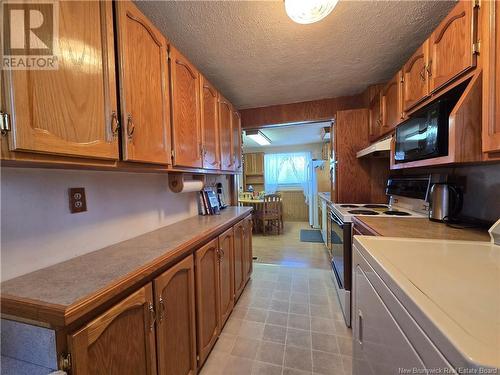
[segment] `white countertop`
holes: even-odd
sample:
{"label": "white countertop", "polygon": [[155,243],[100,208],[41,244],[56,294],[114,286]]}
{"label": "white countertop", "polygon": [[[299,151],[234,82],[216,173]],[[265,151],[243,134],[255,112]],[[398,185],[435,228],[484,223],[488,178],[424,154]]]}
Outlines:
{"label": "white countertop", "polygon": [[[362,246],[368,255],[380,266],[402,291],[440,331],[467,361],[478,365],[500,368],[500,247],[487,242],[415,239],[362,236],[355,236],[355,241]],[[433,332],[426,332],[431,339]]]}

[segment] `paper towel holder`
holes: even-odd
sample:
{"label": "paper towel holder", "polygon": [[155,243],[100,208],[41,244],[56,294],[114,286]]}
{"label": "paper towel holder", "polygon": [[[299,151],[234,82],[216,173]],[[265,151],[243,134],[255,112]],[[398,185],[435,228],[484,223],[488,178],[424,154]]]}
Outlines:
{"label": "paper towel holder", "polygon": [[[186,174],[184,173],[169,173],[168,175],[169,187],[172,192],[179,193],[183,191],[184,187],[184,182],[189,180],[185,178]],[[193,174],[192,176],[192,180],[201,181],[205,186],[205,175],[197,174]]]}

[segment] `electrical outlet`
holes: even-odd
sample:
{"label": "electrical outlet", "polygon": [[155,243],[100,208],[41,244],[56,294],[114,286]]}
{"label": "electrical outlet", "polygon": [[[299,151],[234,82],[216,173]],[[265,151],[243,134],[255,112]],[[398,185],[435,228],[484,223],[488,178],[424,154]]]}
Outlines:
{"label": "electrical outlet", "polygon": [[70,212],[72,213],[76,213],[83,212],[87,211],[86,201],[85,190],[84,188],[69,188],[69,202]]}

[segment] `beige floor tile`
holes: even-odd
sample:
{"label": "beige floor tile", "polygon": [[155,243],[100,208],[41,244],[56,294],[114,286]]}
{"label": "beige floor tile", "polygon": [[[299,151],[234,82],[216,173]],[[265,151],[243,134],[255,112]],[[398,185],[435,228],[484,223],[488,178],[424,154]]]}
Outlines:
{"label": "beige floor tile", "polygon": [[212,351],[206,361],[199,375],[220,375],[221,369],[225,368],[229,355],[225,353]]}
{"label": "beige floor tile", "polygon": [[233,348],[235,341],[237,336],[230,334],[226,333],[222,333],[218,339],[215,345],[213,350],[216,351],[226,353],[230,353]]}
{"label": "beige floor tile", "polygon": [[312,374],[311,372],[307,371],[303,371],[295,369],[287,368],[283,368],[283,372],[282,375],[305,375]]}
{"label": "beige floor tile", "polygon": [[261,309],[249,308],[246,315],[245,314],[244,320],[254,321],[255,322],[265,323],[266,321],[267,316],[268,312],[267,310]]}
{"label": "beige floor tile", "polygon": [[318,374],[329,375],[342,375],[344,371],[343,370],[342,359],[340,355],[318,351],[313,351],[313,372]]}
{"label": "beige floor tile", "polygon": [[285,359],[284,363],[285,367],[306,371],[312,371],[312,357],[311,350],[307,349],[290,346],[286,346],[285,351]]}
{"label": "beige floor tile", "polygon": [[255,339],[259,340],[262,338],[265,324],[263,323],[254,322],[243,320],[240,327],[238,334],[238,336]]}
{"label": "beige floor tile", "polygon": [[281,312],[288,313],[289,308],[289,304],[290,305],[288,301],[274,300],[272,300],[269,306],[269,309],[275,311]]}
{"label": "beige floor tile", "polygon": [[336,337],[333,335],[324,334],[316,332],[312,332],[312,346],[313,350],[317,350],[332,353],[339,353],[339,349],[337,343]]}
{"label": "beige floor tile", "polygon": [[247,307],[241,307],[238,305],[237,305],[231,314],[231,318],[236,318],[243,319],[245,316],[248,310]]}
{"label": "beige floor tile", "polygon": [[295,328],[288,328],[287,332],[286,341],[286,345],[306,348],[311,349],[311,333],[310,331],[294,329]]}
{"label": "beige floor tile", "polygon": [[263,340],[275,342],[283,344],[285,343],[286,335],[287,328],[282,326],[278,326],[267,324],[266,323],[263,333],[263,337],[262,335]]}
{"label": "beige floor tile", "polygon": [[268,324],[284,326],[287,326],[288,318],[288,314],[286,313],[278,312],[269,310],[266,322]]}
{"label": "beige floor tile", "polygon": [[344,372],[345,375],[352,375],[352,372],[353,358],[348,356],[342,356],[342,361]]}
{"label": "beige floor tile", "polygon": [[308,330],[310,330],[311,327],[310,316],[307,315],[289,314],[288,325],[288,327],[299,329]]}
{"label": "beige floor tile", "polygon": [[296,314],[309,315],[310,313],[310,309],[308,304],[296,303],[291,303],[289,312],[292,313]]}
{"label": "beige floor tile", "polygon": [[310,304],[310,312],[311,316],[315,317],[319,317],[332,319],[334,318],[334,314],[330,309],[328,305],[320,305]]}
{"label": "beige floor tile", "polygon": [[226,363],[221,373],[221,368],[219,368],[219,375],[251,375],[254,361],[245,358],[234,356],[229,355],[227,358]]}
{"label": "beige floor tile", "polygon": [[317,317],[312,317],[311,320],[311,330],[315,332],[331,334],[335,334],[336,332],[335,322],[334,320]]}
{"label": "beige floor tile", "polygon": [[243,320],[241,319],[235,318],[231,316],[228,320],[226,324],[223,329],[223,332],[231,334],[236,335],[238,334],[240,329],[243,322]]}
{"label": "beige floor tile", "polygon": [[274,343],[272,342],[262,341],[260,345],[258,353],[256,359],[259,361],[269,363],[276,365],[282,366],[283,362],[284,354],[284,350],[285,346],[282,344]]}
{"label": "beige floor tile", "polygon": [[348,328],[346,325],[344,320],[340,321],[336,320],[334,322],[336,334],[338,336],[342,336],[352,338],[352,329]]}
{"label": "beige floor tile", "polygon": [[272,295],[272,298],[275,300],[285,301],[289,301],[290,297],[290,293],[289,291],[275,290]]}
{"label": "beige floor tile", "polygon": [[337,340],[339,348],[339,352],[343,355],[352,356],[353,344],[352,339],[350,338],[345,337],[337,336]]}
{"label": "beige floor tile", "polygon": [[237,337],[234,343],[233,348],[230,355],[247,358],[252,360],[256,358],[257,353],[259,349],[260,342],[259,340],[251,339],[243,337]]}
{"label": "beige floor tile", "polygon": [[279,366],[273,365],[268,363],[258,362],[254,362],[252,373],[252,375],[281,375],[282,373],[282,369],[281,365]]}
{"label": "beige floor tile", "polygon": [[308,304],[309,302],[309,294],[305,293],[297,292],[292,292],[290,296],[290,301],[291,303],[304,304]]}

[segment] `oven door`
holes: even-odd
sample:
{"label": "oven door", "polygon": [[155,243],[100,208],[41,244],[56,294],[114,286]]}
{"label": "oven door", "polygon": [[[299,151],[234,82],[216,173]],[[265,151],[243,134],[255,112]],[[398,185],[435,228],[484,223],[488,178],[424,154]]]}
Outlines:
{"label": "oven door", "polygon": [[335,286],[346,324],[349,327],[351,323],[350,319],[351,313],[351,299],[350,292],[351,288],[352,272],[351,267],[352,263],[351,244],[351,223],[345,223],[332,212],[329,213],[330,230],[330,247],[332,255],[332,261],[333,277]]}

